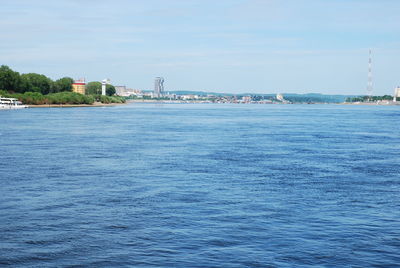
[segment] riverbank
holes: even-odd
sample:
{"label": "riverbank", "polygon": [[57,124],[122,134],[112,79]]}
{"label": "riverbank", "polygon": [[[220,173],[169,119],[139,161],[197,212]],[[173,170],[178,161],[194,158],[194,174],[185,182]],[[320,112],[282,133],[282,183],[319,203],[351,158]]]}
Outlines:
{"label": "riverbank", "polygon": [[153,100],[149,99],[145,100],[141,99],[131,99],[126,102],[133,103],[149,103],[178,104],[176,103],[185,104],[202,104],[206,103],[221,104],[225,103],[236,104],[252,104],[285,105],[297,104],[311,105],[315,104],[322,105],[320,104],[331,105],[360,105],[381,106],[400,106],[400,102],[387,101],[371,102],[353,102],[331,103],[324,103],[320,102],[306,103],[277,103],[279,102],[273,103],[251,102],[247,103],[239,102],[215,102],[200,100]]}
{"label": "riverbank", "polygon": [[96,102],[92,104],[52,104],[34,105],[28,105],[28,108],[64,108],[83,107],[101,107],[118,106],[127,104],[125,103],[109,103],[109,104],[98,102]]}
{"label": "riverbank", "polygon": [[345,102],[340,104],[347,105],[361,105],[378,106],[399,106],[400,104],[400,102],[386,101],[382,101],[378,102]]}
{"label": "riverbank", "polygon": [[[147,103],[178,104],[176,103],[185,104],[196,104],[213,103],[208,101],[199,101],[193,100],[189,101],[181,100],[148,100],[136,99],[134,100],[128,100],[124,103],[113,103],[105,104],[107,103],[96,102],[92,104],[54,104],[32,105],[28,105],[28,108],[63,108],[86,107],[108,107],[124,105],[131,103]],[[364,102],[348,103],[307,103],[307,105],[312,104],[325,104],[348,105],[360,105],[381,106],[400,106],[400,102],[395,103],[393,102],[386,102],[370,103]],[[273,104],[277,104],[282,105],[282,103],[270,103]],[[253,104],[262,104],[260,103],[250,103]],[[235,103],[238,104],[244,104],[242,103]],[[220,104],[219,102],[214,104]]]}

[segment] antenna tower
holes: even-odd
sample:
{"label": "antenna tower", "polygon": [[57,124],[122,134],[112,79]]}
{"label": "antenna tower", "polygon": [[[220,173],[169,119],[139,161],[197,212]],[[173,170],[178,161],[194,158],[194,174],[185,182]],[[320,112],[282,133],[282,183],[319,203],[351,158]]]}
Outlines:
{"label": "antenna tower", "polygon": [[372,52],[370,48],[369,53],[368,70],[368,77],[367,90],[367,94],[370,98],[372,95],[373,88],[372,77]]}

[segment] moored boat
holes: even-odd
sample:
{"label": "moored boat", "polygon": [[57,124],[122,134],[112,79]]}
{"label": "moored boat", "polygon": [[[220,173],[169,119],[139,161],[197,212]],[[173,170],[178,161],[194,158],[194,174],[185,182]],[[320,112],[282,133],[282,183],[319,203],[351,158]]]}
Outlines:
{"label": "moored boat", "polygon": [[21,104],[23,103],[17,100],[19,99],[11,98],[5,98],[0,96],[0,109],[21,109],[29,107],[28,106]]}

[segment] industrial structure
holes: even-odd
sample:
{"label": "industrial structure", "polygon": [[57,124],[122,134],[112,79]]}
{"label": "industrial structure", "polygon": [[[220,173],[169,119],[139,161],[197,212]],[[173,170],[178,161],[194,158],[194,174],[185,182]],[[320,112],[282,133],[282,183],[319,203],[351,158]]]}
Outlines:
{"label": "industrial structure", "polygon": [[164,93],[164,78],[162,77],[156,77],[155,79],[154,92],[154,96],[157,98],[163,97]]}
{"label": "industrial structure", "polygon": [[83,94],[84,96],[85,92],[85,80],[84,78],[80,78],[82,79],[75,80],[73,84],[72,82],[72,91],[78,93]]}

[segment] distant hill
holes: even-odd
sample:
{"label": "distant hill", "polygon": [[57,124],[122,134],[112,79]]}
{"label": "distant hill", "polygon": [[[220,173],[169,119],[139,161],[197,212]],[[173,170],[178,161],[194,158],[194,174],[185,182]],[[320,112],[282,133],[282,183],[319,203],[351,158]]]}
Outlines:
{"label": "distant hill", "polygon": [[289,101],[296,103],[307,103],[311,102],[324,103],[339,103],[344,102],[347,98],[351,98],[359,96],[357,95],[327,95],[318,93],[298,94],[287,93],[283,93],[284,98]]}

